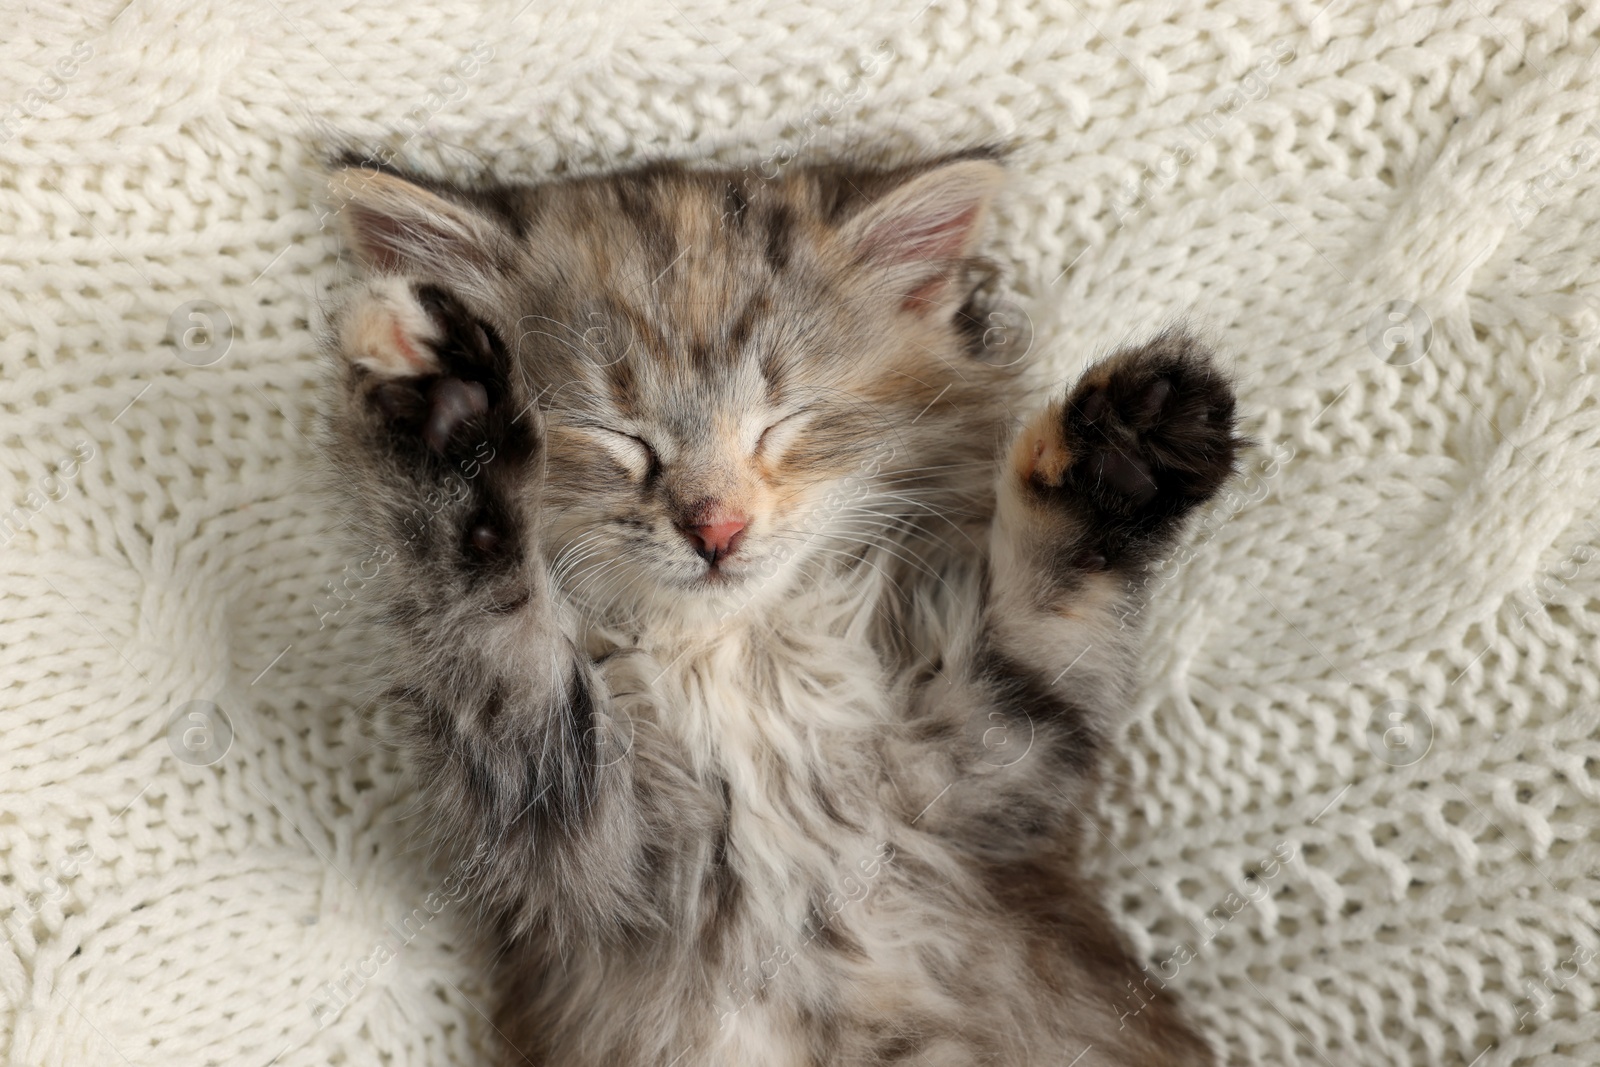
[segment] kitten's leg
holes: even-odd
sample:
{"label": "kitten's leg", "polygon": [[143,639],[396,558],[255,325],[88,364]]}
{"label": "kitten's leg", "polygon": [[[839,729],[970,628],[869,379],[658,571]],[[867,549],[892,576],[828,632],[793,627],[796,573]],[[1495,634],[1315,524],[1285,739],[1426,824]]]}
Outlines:
{"label": "kitten's leg", "polygon": [[1126,700],[1136,663],[1138,629],[1122,623],[1133,612],[1132,591],[1175,544],[1187,515],[1217,492],[1233,470],[1238,449],[1232,389],[1202,348],[1186,336],[1166,333],[1147,345],[1123,350],[1089,370],[1074,387],[1023,426],[1000,473],[981,610],[970,608],[943,647],[945,671],[922,690],[912,736],[935,742],[919,748],[915,770],[901,776],[910,827],[953,843],[1009,929],[1024,939],[1028,972],[1005,1001],[1026,1005],[1058,1030],[1028,1062],[1056,1062],[1061,1049],[1092,1047],[1082,1062],[1123,1067],[1190,1067],[1215,1062],[1204,1041],[1183,1022],[1161,976],[1140,967],[1078,871],[1079,827],[1100,756]]}
{"label": "kitten's leg", "polygon": [[[641,883],[644,826],[663,820],[647,808],[656,790],[638,788],[629,739],[609,727],[619,714],[594,663],[573,640],[574,630],[556,596],[538,531],[544,436],[532,386],[524,382],[495,332],[446,292],[385,276],[348,305],[337,327],[343,377],[332,413],[329,452],[361,537],[375,549],[373,582],[391,652],[386,660],[388,714],[416,765],[444,841],[470,857],[476,898],[510,916],[513,929],[560,910],[564,931],[621,927],[645,912],[646,888]],[[667,833],[715,833],[721,810],[701,810],[693,794],[679,793]]]}
{"label": "kitten's leg", "polygon": [[1173,549],[1191,512],[1215,495],[1232,473],[1241,442],[1235,431],[1233,389],[1204,348],[1185,334],[1169,332],[1142,346],[1125,349],[1089,370],[1069,393],[1029,421],[1016,440],[999,485],[997,518],[992,531],[989,602],[977,673],[1031,705],[1028,714],[1058,718],[1072,744],[1060,754],[1071,765],[1089,761],[1113,726],[1135,667],[1140,629],[1132,624],[1149,571]]}
{"label": "kitten's leg", "polygon": [[1128,695],[1138,653],[1137,593],[1151,569],[1175,546],[1187,516],[1217,492],[1231,474],[1243,441],[1236,435],[1232,387],[1198,341],[1170,331],[1141,346],[1123,349],[1089,370],[1067,394],[1030,419],[1018,435],[999,477],[983,612],[968,630],[966,648],[955,651],[951,683],[942,694],[930,689],[927,713],[962,729],[967,739],[964,755],[956,755],[950,796],[940,802],[948,829],[988,852],[1019,856],[1053,835],[1082,795]]}

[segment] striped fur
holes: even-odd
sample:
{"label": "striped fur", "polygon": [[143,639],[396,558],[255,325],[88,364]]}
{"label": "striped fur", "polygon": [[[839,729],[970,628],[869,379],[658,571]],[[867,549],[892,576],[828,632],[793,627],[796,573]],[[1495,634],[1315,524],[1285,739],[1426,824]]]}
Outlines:
{"label": "striped fur", "polygon": [[[475,889],[498,939],[507,1063],[560,1067],[1205,1064],[1211,1055],[1163,995],[1130,1019],[1124,989],[1142,976],[1077,867],[1079,815],[1136,663],[1128,592],[1234,467],[1233,394],[1193,339],[1168,333],[1099,364],[1069,395],[1035,401],[1023,372],[981,358],[989,268],[975,253],[1000,166],[978,153],[893,168],[791,167],[778,178],[669,166],[535,185],[452,186],[344,160],[329,185],[364,274],[335,319],[328,452],[351,523],[393,560],[379,577],[389,657],[388,713],[415,766],[442,842],[486,857]],[[731,553],[709,560],[687,533],[735,513],[745,524]]]}

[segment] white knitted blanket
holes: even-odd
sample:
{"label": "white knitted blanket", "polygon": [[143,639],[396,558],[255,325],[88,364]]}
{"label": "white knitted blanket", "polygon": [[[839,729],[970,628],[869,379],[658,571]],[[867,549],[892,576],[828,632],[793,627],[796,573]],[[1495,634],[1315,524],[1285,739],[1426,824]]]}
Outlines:
{"label": "white knitted blanket", "polygon": [[1097,811],[1093,863],[1157,985],[1177,989],[1231,1065],[1600,1064],[1599,808],[1600,400],[1593,371],[1600,339],[1600,8],[1535,0],[1215,2],[1079,0],[669,0],[393,5],[337,0],[87,0],[8,7],[0,37],[0,991],[0,1062],[17,1065],[473,1065],[493,1036],[455,873],[431,866],[392,753],[370,739],[368,637],[353,624],[370,562],[343,549],[310,477],[319,370],[312,340],[337,252],[315,200],[314,153],[325,130],[383,136],[410,165],[541,174],[665,155],[782,165],[864,141],[928,150],[999,140],[1019,146],[996,238],[1035,350],[1056,376],[1179,315],[1205,326],[1235,364],[1258,451],[1249,474],[1151,583],[1147,680]]}

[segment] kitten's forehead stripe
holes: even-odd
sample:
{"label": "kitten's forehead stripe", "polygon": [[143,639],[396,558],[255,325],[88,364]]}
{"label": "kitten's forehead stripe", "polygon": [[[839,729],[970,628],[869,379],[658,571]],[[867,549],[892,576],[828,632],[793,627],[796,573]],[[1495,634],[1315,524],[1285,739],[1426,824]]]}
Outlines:
{"label": "kitten's forehead stripe", "polygon": [[758,319],[769,313],[772,307],[764,291],[757,291],[748,298],[732,321],[727,330],[725,342],[731,352],[739,353],[745,350]]}
{"label": "kitten's forehead stripe", "polygon": [[794,216],[793,212],[787,205],[778,204],[770,208],[765,219],[766,239],[764,249],[765,259],[774,274],[781,273],[788,264],[793,236]]}
{"label": "kitten's forehead stripe", "polygon": [[722,221],[742,230],[746,219],[746,212],[749,202],[738,180],[730,180],[726,186],[724,197],[724,210]]}
{"label": "kitten's forehead stripe", "polygon": [[625,351],[649,353],[649,357],[658,359],[668,352],[670,342],[666,334],[657,328],[651,317],[651,309],[631,303],[625,300],[620,300],[613,304],[629,334],[630,345],[623,347]]}
{"label": "kitten's forehead stripe", "polygon": [[603,367],[613,400],[620,411],[631,418],[638,414],[638,379],[630,357],[622,357]]}
{"label": "kitten's forehead stripe", "polygon": [[658,202],[663,198],[656,174],[645,174],[632,181],[618,182],[615,187],[617,204],[625,218],[631,223],[648,269],[655,268],[652,272],[664,270],[681,251],[672,233],[669,219],[661,212]]}
{"label": "kitten's forehead stripe", "polygon": [[713,359],[713,346],[703,338],[696,338],[688,344],[688,359],[698,373],[707,374],[714,372],[716,368]]}

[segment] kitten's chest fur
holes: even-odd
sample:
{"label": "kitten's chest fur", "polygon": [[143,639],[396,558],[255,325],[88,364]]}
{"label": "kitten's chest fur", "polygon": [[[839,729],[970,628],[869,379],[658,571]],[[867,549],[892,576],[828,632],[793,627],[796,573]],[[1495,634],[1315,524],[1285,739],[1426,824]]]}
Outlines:
{"label": "kitten's chest fur", "polygon": [[716,875],[679,891],[702,898],[696,908],[703,921],[678,926],[693,931],[666,970],[686,959],[702,960],[716,976],[695,1003],[729,1063],[810,1063],[803,1049],[785,1037],[805,1030],[807,1016],[833,1000],[863,996],[879,985],[896,987],[894,997],[915,999],[919,967],[902,940],[908,922],[930,928],[931,912],[909,892],[895,861],[907,855],[903,834],[905,798],[896,779],[897,748],[908,745],[899,672],[866,638],[875,608],[871,591],[840,586],[760,614],[721,620],[705,632],[667,625],[631,635],[634,653],[606,659],[607,682],[617,690],[649,695],[630,704],[630,720],[616,724],[636,757],[656,745],[661,758],[681,760],[688,777],[723,811],[723,827],[709,865]]}
{"label": "kitten's chest fur", "polygon": [[648,696],[630,706],[634,722],[618,724],[636,740],[643,729],[658,735],[692,778],[723,791],[728,823],[725,846],[755,898],[779,906],[805,884],[825,875],[849,846],[888,832],[881,791],[894,788],[884,750],[894,743],[904,697],[895,684],[895,665],[884,660],[866,637],[874,608],[871,596],[841,587],[760,613],[721,618],[705,630],[667,622],[632,635],[638,655],[619,658],[608,682]]}

